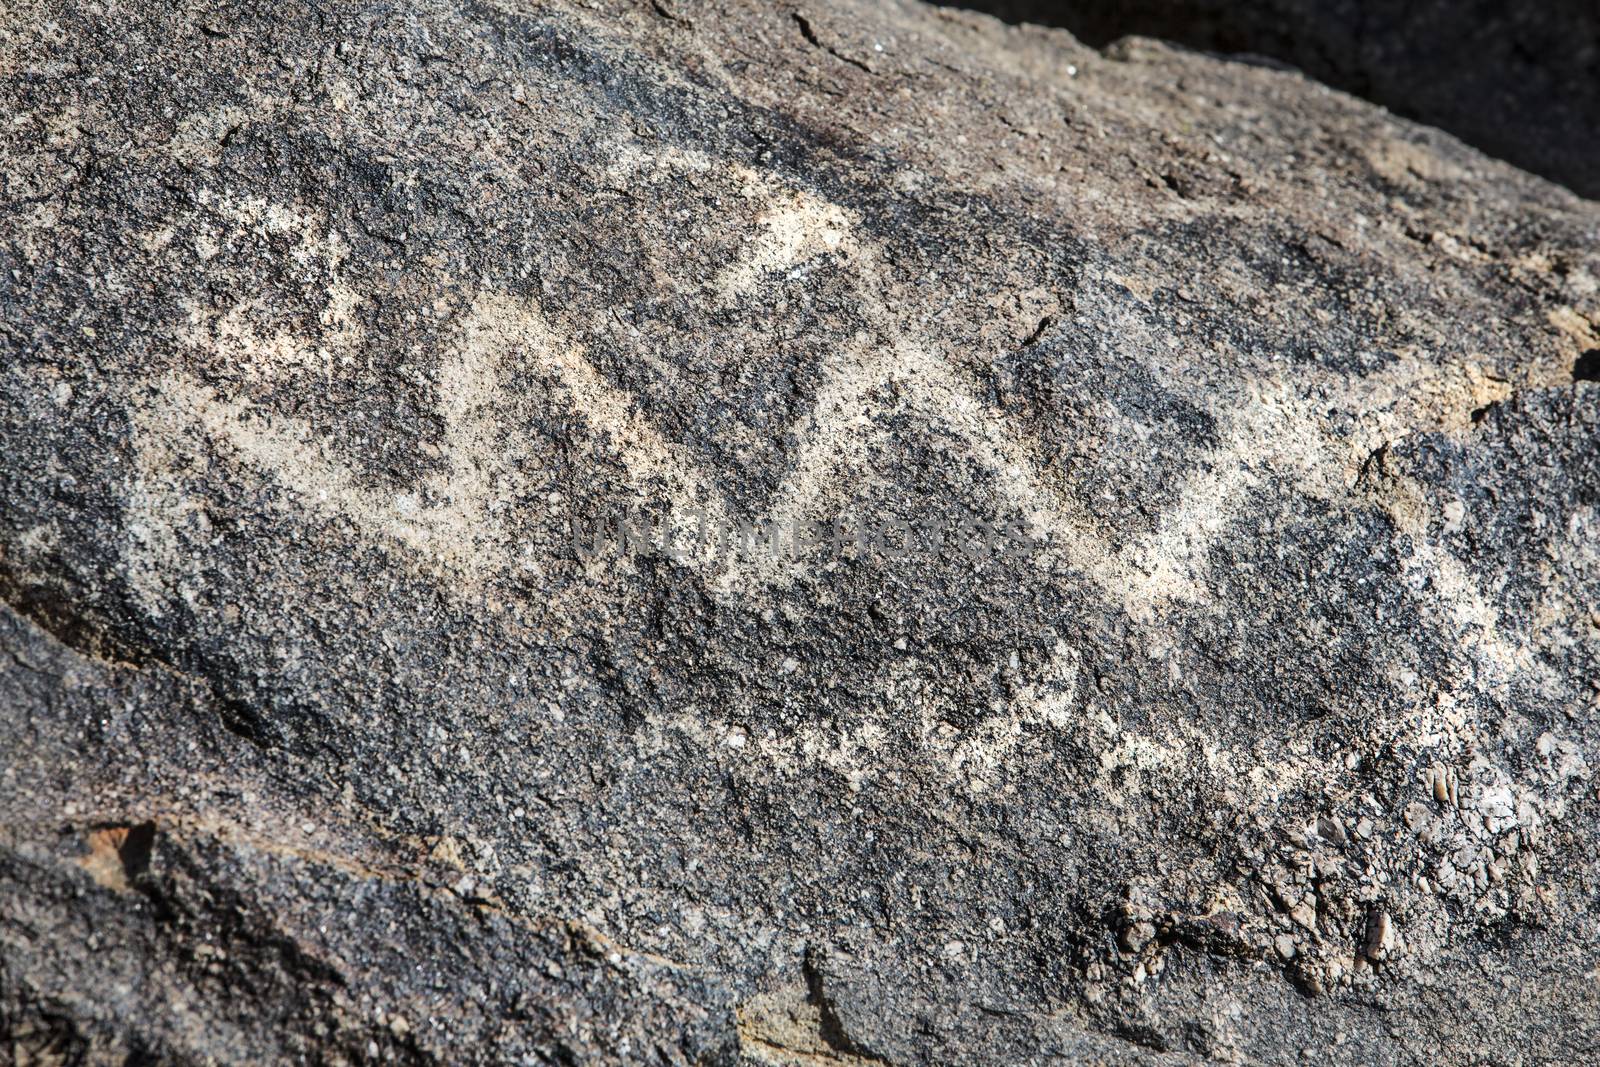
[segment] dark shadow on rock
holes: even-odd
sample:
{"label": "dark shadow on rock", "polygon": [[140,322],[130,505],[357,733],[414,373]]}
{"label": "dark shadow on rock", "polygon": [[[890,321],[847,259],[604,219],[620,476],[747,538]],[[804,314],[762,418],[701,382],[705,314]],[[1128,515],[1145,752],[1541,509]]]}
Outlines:
{"label": "dark shadow on rock", "polygon": [[1538,4],[1484,0],[932,0],[937,4],[981,10],[1010,22],[1029,22],[1062,27],[1095,48],[1132,34],[1164,39],[1207,52],[1263,56],[1289,64],[1321,82],[1370,100],[1404,116],[1447,131],[1488,154],[1558,182],[1589,198],[1600,197],[1600,5],[1590,0],[1551,0]]}
{"label": "dark shadow on rock", "polygon": [[1600,381],[1600,348],[1586,350],[1575,362],[1572,373],[1574,381]]}

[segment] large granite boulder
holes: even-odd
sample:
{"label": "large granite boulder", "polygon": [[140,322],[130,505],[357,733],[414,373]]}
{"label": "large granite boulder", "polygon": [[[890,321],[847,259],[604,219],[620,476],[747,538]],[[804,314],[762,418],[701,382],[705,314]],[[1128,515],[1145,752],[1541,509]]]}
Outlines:
{"label": "large granite boulder", "polygon": [[168,5],[24,0],[0,22],[0,1054],[24,1063],[531,1062],[865,1064],[1084,1062],[1580,1063],[1600,1047],[1597,747],[1600,705],[1600,206],[1294,73],[1129,38],[1101,54],[1065,34],[899,0],[453,2]]}

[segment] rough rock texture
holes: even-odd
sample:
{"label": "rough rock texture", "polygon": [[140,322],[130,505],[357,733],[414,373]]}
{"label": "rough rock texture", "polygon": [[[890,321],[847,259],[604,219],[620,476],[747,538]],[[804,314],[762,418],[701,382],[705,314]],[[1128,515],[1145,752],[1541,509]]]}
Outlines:
{"label": "rough rock texture", "polygon": [[[793,1064],[1106,1062],[1581,1063],[1599,1046],[1600,457],[1600,207],[1298,75],[1129,40],[1102,56],[1064,34],[906,2],[464,2],[60,6],[23,0],[0,29],[0,1053],[21,1062],[604,1062]],[[827,549],[574,554],[571,527],[630,504],[662,517],[1025,520],[1033,540],[1020,555],[921,544],[910,557]]]}
{"label": "rough rock texture", "polygon": [[1584,195],[1600,199],[1600,6],[1592,0],[1541,0],[1535,4],[1495,0],[966,0],[955,5],[988,11],[1003,18],[1065,27],[1086,43],[1105,46],[1126,35],[1139,34],[1176,41],[1195,48],[1287,63],[1330,85],[1365,97],[1407,116],[1447,130],[1488,153],[1565,184]]}

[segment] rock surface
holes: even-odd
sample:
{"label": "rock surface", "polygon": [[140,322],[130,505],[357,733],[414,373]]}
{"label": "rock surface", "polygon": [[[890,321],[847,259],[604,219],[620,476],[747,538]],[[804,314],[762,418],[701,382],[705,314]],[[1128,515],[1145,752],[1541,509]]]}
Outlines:
{"label": "rock surface", "polygon": [[[1597,749],[1600,713],[1600,207],[1301,76],[1130,39],[1101,55],[1064,34],[911,3],[526,2],[131,5],[21,3],[0,29],[0,1047],[19,1063],[270,1062],[1031,1063],[1583,1063],[1600,1047]],[[1019,552],[921,540],[904,553],[794,544],[578,553],[570,533],[626,507],[663,521],[938,520],[1025,523]]]}
{"label": "rock surface", "polygon": [[1405,116],[1445,129],[1485,152],[1562,183],[1585,196],[1600,199],[1600,194],[1600,45],[1600,6],[1589,0],[1545,0],[1539,3],[1463,3],[1459,0],[969,0],[961,6],[987,11],[1005,19],[1062,26],[1086,43],[1104,46],[1133,33],[1175,41],[1193,48],[1292,65],[1313,78],[1377,102]]}

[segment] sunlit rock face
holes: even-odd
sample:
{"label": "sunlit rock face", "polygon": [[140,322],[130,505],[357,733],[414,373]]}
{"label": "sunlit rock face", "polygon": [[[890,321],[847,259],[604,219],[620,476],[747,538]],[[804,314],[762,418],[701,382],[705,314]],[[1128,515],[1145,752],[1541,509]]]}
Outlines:
{"label": "sunlit rock face", "polygon": [[1591,133],[1600,123],[1600,8],[1588,0],[1550,0],[1537,4],[1480,3],[1465,7],[1456,0],[971,0],[963,5],[1012,21],[1064,27],[1085,43],[1103,48],[1130,34],[1154,37],[1240,61],[1280,65],[1375,102],[1401,115],[1447,131],[1488,154],[1544,176],[1590,198],[1600,197],[1600,142]]}
{"label": "sunlit rock face", "polygon": [[1128,39],[1102,54],[1066,34],[913,3],[417,3],[402,5],[17,7],[0,38],[0,1046],[21,1062],[622,1062],[778,1064],[1112,1062],[1584,1062],[1600,1038],[1594,969],[1600,568],[1600,207],[1299,74]]}

